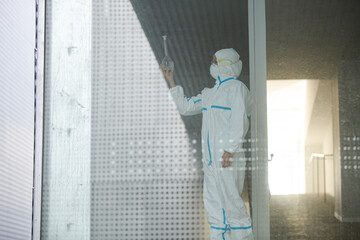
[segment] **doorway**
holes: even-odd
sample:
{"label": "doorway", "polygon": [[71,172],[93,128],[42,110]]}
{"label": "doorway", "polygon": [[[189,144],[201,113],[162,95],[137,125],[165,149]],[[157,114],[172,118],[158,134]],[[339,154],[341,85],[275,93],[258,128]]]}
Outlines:
{"label": "doorway", "polygon": [[[327,80],[316,80],[307,79],[303,80],[268,80],[267,85],[268,129],[269,165],[269,186],[271,194],[270,206],[271,238],[275,239],[292,237],[316,239],[324,236],[324,232],[333,231],[332,224],[338,224],[334,214],[334,191],[335,187],[333,153],[333,134],[332,87],[335,81]],[[337,235],[332,233],[331,237]]]}
{"label": "doorway", "polygon": [[306,91],[307,80],[277,80],[277,81],[267,81],[268,93],[267,97],[268,111],[268,128],[269,152],[272,156],[269,162],[269,181],[270,191],[272,195],[278,195],[301,194],[305,193],[304,149],[305,135]]}

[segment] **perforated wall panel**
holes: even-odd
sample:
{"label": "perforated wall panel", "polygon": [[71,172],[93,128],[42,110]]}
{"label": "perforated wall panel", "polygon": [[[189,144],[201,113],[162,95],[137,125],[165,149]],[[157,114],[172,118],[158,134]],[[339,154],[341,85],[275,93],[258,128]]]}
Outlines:
{"label": "perforated wall panel", "polygon": [[92,128],[92,158],[91,239],[206,239],[209,229],[205,217],[202,198],[202,186],[203,178],[199,156],[198,140],[186,131],[183,121],[168,95],[168,88],[163,78],[154,55],[129,0],[93,0],[93,39]]}

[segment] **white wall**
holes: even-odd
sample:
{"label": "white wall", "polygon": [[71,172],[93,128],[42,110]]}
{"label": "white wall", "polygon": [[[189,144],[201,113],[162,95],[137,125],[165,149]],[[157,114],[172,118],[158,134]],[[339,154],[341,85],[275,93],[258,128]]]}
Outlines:
{"label": "white wall", "polygon": [[32,204],[33,157],[34,115],[34,57],[35,35],[35,1],[19,0],[1,0],[0,3],[0,79],[0,239],[31,239]]}
{"label": "white wall", "polygon": [[307,80],[306,97],[305,116],[305,129],[307,132],[310,124],[310,121],[312,116],[313,108],[317,93],[319,84],[319,80]]}
{"label": "white wall", "polygon": [[[325,189],[324,182],[326,186],[326,193],[334,197],[334,178],[333,157],[328,155],[333,155],[333,137],[332,114],[332,93],[331,89],[332,85],[332,81],[322,80],[308,81],[306,114],[307,118],[306,119],[307,129],[305,145],[306,180],[306,193],[318,193],[323,194]],[[316,158],[311,161],[311,154],[322,154],[326,155],[325,160],[321,158]],[[325,167],[325,177],[324,174],[324,165]]]}

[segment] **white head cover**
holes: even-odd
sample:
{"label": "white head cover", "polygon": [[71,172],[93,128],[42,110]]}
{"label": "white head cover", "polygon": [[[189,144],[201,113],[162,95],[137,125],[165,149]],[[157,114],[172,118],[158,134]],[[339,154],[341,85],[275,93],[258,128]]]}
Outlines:
{"label": "white head cover", "polygon": [[[223,49],[216,52],[215,55],[217,59],[217,70],[218,74],[225,74],[236,78],[240,75],[242,68],[242,62],[239,55],[234,48],[228,48],[227,49]],[[215,78],[218,76],[212,76]]]}

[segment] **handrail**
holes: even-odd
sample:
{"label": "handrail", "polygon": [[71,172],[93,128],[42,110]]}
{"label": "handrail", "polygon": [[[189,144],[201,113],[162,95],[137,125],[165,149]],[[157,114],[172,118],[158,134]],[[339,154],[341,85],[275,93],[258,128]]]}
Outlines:
{"label": "handrail", "polygon": [[[320,159],[323,160],[323,167],[324,185],[324,201],[326,204],[326,161],[325,161],[327,157],[333,157],[333,154],[325,154],[313,153],[312,155],[311,153],[311,158],[310,162],[311,162],[315,159],[316,160]],[[319,197],[320,192],[319,191],[319,181],[319,161],[317,161],[317,193]],[[335,178],[334,179],[335,181]]]}

